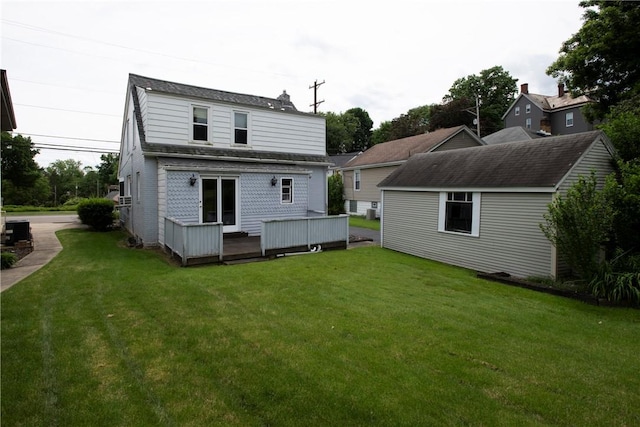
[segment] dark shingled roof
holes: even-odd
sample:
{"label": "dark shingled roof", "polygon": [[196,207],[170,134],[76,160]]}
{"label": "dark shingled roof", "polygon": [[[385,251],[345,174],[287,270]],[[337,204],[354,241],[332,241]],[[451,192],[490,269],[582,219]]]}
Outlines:
{"label": "dark shingled roof", "polygon": [[327,156],[319,155],[310,155],[290,153],[270,152],[248,150],[217,148],[205,146],[185,146],[161,144],[156,144],[142,143],[143,152],[148,156],[167,157],[178,157],[201,158],[216,160],[257,161],[269,161],[284,162],[292,164],[307,163],[330,164],[329,160]]}
{"label": "dark shingled roof", "polygon": [[608,145],[606,137],[600,130],[576,134],[538,139],[534,141],[527,141],[490,145],[438,152],[433,152],[415,155],[381,182],[377,187],[466,188],[546,187],[555,187],[596,140],[601,138]]}
{"label": "dark shingled roof", "polygon": [[484,137],[481,139],[487,144],[494,144],[511,142],[537,139],[543,137],[550,136],[543,134],[534,132],[529,129],[526,129],[520,126],[516,126],[514,127],[505,128]]}
{"label": "dark shingled roof", "polygon": [[134,74],[129,74],[129,78],[130,84],[147,90],[158,91],[156,92],[185,96],[213,101],[225,102],[244,105],[298,113],[303,114],[311,114],[307,113],[298,112],[294,105],[289,99],[285,92],[277,98],[271,98],[259,96],[236,93],[172,82],[146,77]]}

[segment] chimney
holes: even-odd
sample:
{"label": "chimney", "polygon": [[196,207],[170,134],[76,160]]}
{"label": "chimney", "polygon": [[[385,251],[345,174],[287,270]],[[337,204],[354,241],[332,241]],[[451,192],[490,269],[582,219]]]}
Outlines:
{"label": "chimney", "polygon": [[521,94],[528,94],[528,83],[524,83],[522,84],[521,85]]}
{"label": "chimney", "polygon": [[564,83],[559,83],[558,86],[558,97],[563,97],[565,93],[565,88]]}

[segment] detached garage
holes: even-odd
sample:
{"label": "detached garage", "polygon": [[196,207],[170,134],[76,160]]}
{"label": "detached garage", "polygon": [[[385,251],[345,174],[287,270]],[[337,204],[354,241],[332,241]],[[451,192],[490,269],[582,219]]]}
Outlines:
{"label": "detached garage", "polygon": [[580,175],[587,176],[594,170],[600,183],[613,169],[612,161],[613,151],[605,134],[599,130],[577,134],[438,152],[416,154],[379,184],[382,194],[381,245],[386,248],[487,273],[505,272],[517,277],[555,277],[563,273],[554,247],[546,238],[539,227],[550,203],[577,181]]}

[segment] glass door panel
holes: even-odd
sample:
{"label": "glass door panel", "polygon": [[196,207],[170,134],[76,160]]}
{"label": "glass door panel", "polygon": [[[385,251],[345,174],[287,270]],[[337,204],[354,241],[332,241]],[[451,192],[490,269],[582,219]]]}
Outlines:
{"label": "glass door panel", "polygon": [[203,199],[202,208],[202,222],[218,222],[218,179],[202,179],[202,195]]}
{"label": "glass door panel", "polygon": [[236,217],[236,179],[222,179],[222,221],[224,226],[235,226],[237,222]]}

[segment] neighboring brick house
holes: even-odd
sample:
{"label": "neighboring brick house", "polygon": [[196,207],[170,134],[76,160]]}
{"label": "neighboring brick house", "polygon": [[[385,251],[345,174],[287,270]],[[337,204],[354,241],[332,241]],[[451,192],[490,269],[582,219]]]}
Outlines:
{"label": "neighboring brick house", "polygon": [[367,215],[370,209],[375,210],[376,217],[380,216],[381,203],[380,190],[376,185],[415,154],[436,151],[442,151],[484,145],[483,141],[476,136],[469,128],[463,125],[451,128],[446,128],[423,134],[377,144],[371,147],[346,163],[342,169],[343,177],[346,212],[353,215]]}
{"label": "neighboring brick house", "polygon": [[578,133],[593,130],[593,125],[588,123],[581,111],[582,107],[592,102],[586,95],[574,98],[565,90],[564,84],[558,84],[558,94],[549,96],[529,93],[528,84],[524,82],[521,86],[521,92],[502,117],[506,129],[519,126],[536,132],[540,131],[552,135],[562,135]]}
{"label": "neighboring brick house", "polygon": [[165,244],[165,219],[175,219],[187,224],[223,224],[224,233],[242,232],[252,236],[260,235],[262,220],[306,217],[327,214],[327,171],[330,163],[326,154],[325,118],[321,116],[298,111],[285,93],[276,98],[270,98],[229,92],[176,83],[130,74],[123,120],[119,170],[120,184],[120,219],[126,229],[143,245]]}

